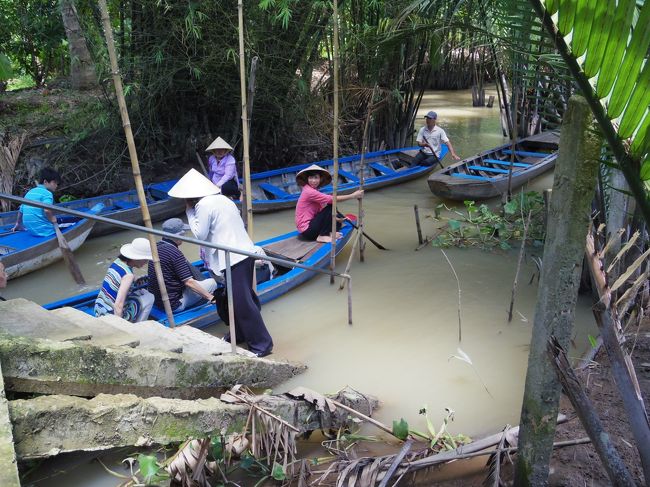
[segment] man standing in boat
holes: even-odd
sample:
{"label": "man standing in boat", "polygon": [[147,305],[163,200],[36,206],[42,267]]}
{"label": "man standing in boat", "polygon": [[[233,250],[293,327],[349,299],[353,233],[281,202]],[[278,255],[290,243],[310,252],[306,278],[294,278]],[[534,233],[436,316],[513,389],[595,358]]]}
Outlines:
{"label": "man standing in boat", "polygon": [[421,149],[414,158],[413,165],[428,166],[439,164],[443,167],[440,157],[442,148],[442,143],[446,144],[452,157],[456,160],[460,160],[444,130],[436,125],[437,121],[437,113],[433,111],[429,111],[425,116],[426,125],[419,130],[416,140]]}

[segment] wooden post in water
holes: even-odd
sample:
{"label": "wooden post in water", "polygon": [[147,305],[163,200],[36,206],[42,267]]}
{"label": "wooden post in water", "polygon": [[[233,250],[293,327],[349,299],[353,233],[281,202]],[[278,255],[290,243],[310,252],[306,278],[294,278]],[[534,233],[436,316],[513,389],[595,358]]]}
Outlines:
{"label": "wooden post in water", "polygon": [[546,485],[549,472],[549,464],[555,429],[561,386],[547,353],[547,344],[551,336],[555,336],[560,346],[565,349],[569,346],[584,254],[584,244],[590,221],[590,208],[596,184],[600,153],[601,141],[595,133],[592,113],[585,99],[579,96],[572,96],[562,124],[559,153],[555,169],[554,182],[543,257],[543,264],[536,305],[520,423],[519,452],[515,474],[515,486]]}
{"label": "wooden post in water", "polygon": [[242,212],[244,215],[248,234],[253,240],[253,217],[250,176],[249,143],[249,126],[246,91],[245,62],[244,47],[243,0],[238,0],[239,43],[240,79],[242,129],[243,151],[244,198],[242,200]]}
{"label": "wooden post in water", "polygon": [[[107,7],[106,0],[98,0],[110,61],[113,80],[128,147],[137,194],[143,217],[143,223],[148,228],[153,228],[147,204],[135,145],[119,71],[110,21]],[[148,234],[153,260],[154,267],[164,307],[171,328],[175,328],[175,323],[161,268],[155,239],[152,234]]]}
{"label": "wooden post in water", "polygon": [[[335,266],[336,246],[337,245],[336,238],[337,206],[336,201],[337,195],[338,175],[339,163],[338,159],[339,127],[339,66],[338,11],[338,0],[334,0],[333,3],[333,66],[334,71],[333,76],[333,94],[334,98],[333,109],[333,167],[334,173],[332,177],[332,237],[330,259],[330,270],[334,270]],[[334,276],[330,274],[330,284],[334,284]]]}
{"label": "wooden post in water", "polygon": [[[365,182],[365,155],[368,151],[368,134],[370,121],[374,107],[374,98],[379,85],[375,84],[368,107],[362,139],[361,156],[359,164],[359,180],[360,184],[359,189],[363,191]],[[359,257],[361,262],[365,261],[364,251],[365,249],[365,243],[363,239],[364,212],[363,211],[363,199],[358,199],[358,223],[360,236],[359,237]]]}
{"label": "wooden post in water", "polygon": [[421,226],[419,212],[418,205],[414,205],[414,210],[418,240],[419,245],[423,245],[423,240]]}

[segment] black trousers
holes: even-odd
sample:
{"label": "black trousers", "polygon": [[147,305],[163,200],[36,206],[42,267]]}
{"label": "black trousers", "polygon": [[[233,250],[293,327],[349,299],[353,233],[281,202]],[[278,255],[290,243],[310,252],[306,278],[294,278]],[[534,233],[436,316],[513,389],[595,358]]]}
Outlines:
{"label": "black trousers", "polygon": [[222,185],[221,189],[221,193],[226,196],[236,199],[240,199],[240,193],[238,184],[236,179],[231,179]]}
{"label": "black trousers", "polygon": [[442,167],[444,167],[441,162],[435,154],[427,154],[420,150],[415,157],[412,164],[413,166],[417,165],[429,167],[438,164]]}
{"label": "black trousers", "polygon": [[[303,239],[308,240],[316,240],[318,236],[330,235],[332,227],[331,221],[332,219],[332,204],[325,206],[311,221],[307,230],[306,230],[300,234]],[[337,222],[336,226],[337,232],[341,227],[341,223]]]}
{"label": "black trousers", "polygon": [[267,329],[260,312],[261,305],[257,295],[253,289],[253,274],[255,267],[254,259],[249,257],[231,267],[232,281],[233,304],[235,319],[235,328],[237,336],[237,342],[246,341],[251,352],[264,354],[270,353],[273,348],[273,341]]}

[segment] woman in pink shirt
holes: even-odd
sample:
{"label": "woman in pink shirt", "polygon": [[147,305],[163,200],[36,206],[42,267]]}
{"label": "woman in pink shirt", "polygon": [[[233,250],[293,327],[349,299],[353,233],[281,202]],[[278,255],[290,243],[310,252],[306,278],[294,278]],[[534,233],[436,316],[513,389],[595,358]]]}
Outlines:
{"label": "woman in pink shirt", "polygon": [[[332,182],[332,178],[328,171],[315,164],[300,171],[296,176],[296,183],[303,188],[296,207],[295,223],[302,239],[322,242],[332,242],[332,206],[333,196],[321,193],[318,189]],[[363,198],[364,190],[358,190],[350,194],[344,195],[337,195],[336,202]],[[340,229],[340,222],[337,222],[337,230]],[[336,238],[341,236],[337,231]]]}

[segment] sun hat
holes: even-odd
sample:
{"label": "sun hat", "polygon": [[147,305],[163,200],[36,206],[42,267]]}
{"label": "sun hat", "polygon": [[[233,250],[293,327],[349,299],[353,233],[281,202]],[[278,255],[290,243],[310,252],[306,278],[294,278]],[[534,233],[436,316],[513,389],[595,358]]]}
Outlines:
{"label": "sun hat", "polygon": [[187,199],[192,198],[200,198],[206,196],[220,193],[220,189],[207,178],[201,174],[195,169],[191,168],[168,192],[168,196]]}
{"label": "sun hat", "polygon": [[437,113],[434,111],[429,111],[425,116],[425,118],[433,119],[437,119]]}
{"label": "sun hat", "polygon": [[162,230],[165,232],[177,235],[185,235],[186,231],[190,229],[189,225],[185,224],[180,218],[172,218],[165,221],[162,225]]}
{"label": "sun hat", "polygon": [[321,180],[319,188],[328,184],[331,182],[332,178],[331,174],[325,169],[313,163],[312,165],[298,172],[296,176],[296,181],[298,185],[303,186],[307,183],[309,173],[314,172],[321,172]]}
{"label": "sun hat", "polygon": [[220,137],[218,137],[206,148],[205,152],[209,152],[213,150],[220,149],[234,150],[233,149],[225,140]]}
{"label": "sun hat", "polygon": [[144,238],[135,238],[132,243],[128,243],[124,245],[120,248],[120,254],[125,257],[132,260],[152,260],[152,255],[149,240]]}

